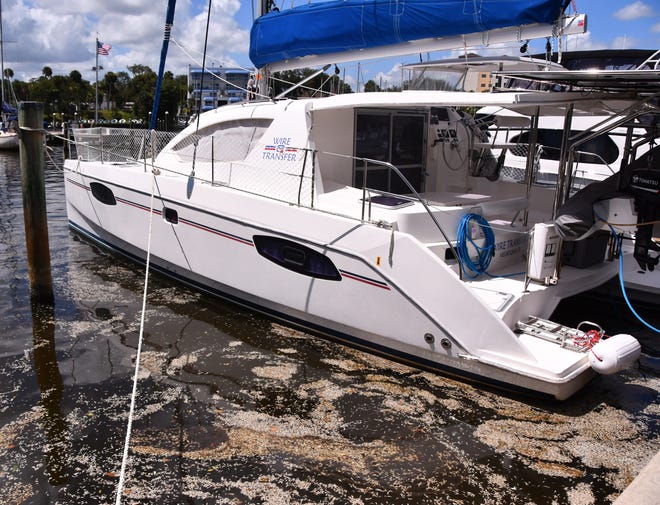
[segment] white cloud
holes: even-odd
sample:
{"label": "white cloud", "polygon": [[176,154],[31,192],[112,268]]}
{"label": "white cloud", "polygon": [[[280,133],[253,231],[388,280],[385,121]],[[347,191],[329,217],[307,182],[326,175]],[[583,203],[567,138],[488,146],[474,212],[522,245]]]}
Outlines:
{"label": "white cloud", "polygon": [[389,71],[383,72],[378,72],[373,79],[376,83],[382,89],[387,89],[392,87],[401,85],[401,66],[398,62]]}
{"label": "white cloud", "polygon": [[[55,74],[68,75],[74,69],[80,71],[84,78],[90,80],[94,78],[92,68],[95,63],[95,37],[113,46],[109,56],[99,56],[99,63],[107,71],[127,71],[127,66],[135,64],[146,65],[157,71],[159,62],[168,0],[5,0],[2,11],[5,66],[12,68],[17,79],[26,80],[40,76],[43,66],[50,66]],[[214,2],[209,30],[207,64],[211,62],[229,65],[250,65],[247,57],[249,38],[248,30],[241,28],[235,18],[241,6],[240,0],[222,0]],[[196,0],[179,0],[176,7],[172,38],[193,53],[203,51],[207,2]],[[170,43],[166,67],[176,75],[185,74],[189,64],[196,65],[176,44]]]}
{"label": "white cloud", "polygon": [[612,49],[627,49],[634,48],[638,47],[639,41],[635,38],[627,36],[618,36],[613,40],[612,45]]}
{"label": "white cloud", "polygon": [[583,34],[571,35],[566,42],[563,48],[564,51],[574,51],[595,50],[608,48],[606,43],[594,40],[592,33],[588,31]]}
{"label": "white cloud", "polygon": [[651,27],[651,31],[655,33],[660,33],[660,22],[655,24]]}
{"label": "white cloud", "polygon": [[620,9],[614,13],[614,17],[624,21],[628,21],[646,17],[650,17],[654,15],[653,12],[653,8],[641,1],[638,0]]}

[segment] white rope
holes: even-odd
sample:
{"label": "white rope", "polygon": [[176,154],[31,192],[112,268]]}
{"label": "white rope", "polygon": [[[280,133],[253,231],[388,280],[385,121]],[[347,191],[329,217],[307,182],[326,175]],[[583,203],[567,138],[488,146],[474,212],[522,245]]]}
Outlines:
{"label": "white rope", "polygon": [[156,184],[156,172],[152,171],[153,175],[149,217],[148,240],[145,270],[145,275],[141,317],[137,351],[136,356],[133,384],[129,414],[121,468],[116,498],[116,505],[120,505],[121,501],[125,477],[125,473],[128,456],[134,409],[137,390],[138,373],[139,373],[142,342],[143,338],[149,273],[150,259],[154,197]]}

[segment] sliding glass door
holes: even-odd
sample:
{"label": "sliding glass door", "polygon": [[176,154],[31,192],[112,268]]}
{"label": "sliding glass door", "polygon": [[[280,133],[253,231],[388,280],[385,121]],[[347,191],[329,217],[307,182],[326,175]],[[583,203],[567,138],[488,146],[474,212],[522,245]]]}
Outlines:
{"label": "sliding glass door", "polygon": [[[355,157],[388,162],[397,167],[418,192],[423,191],[424,184],[427,116],[423,113],[407,111],[387,111],[357,110],[356,115],[355,134]],[[400,194],[411,193],[406,184],[390,169],[374,163],[368,163],[366,186],[371,189]],[[365,169],[364,162],[357,160],[354,167],[354,186],[360,188],[364,185]]]}

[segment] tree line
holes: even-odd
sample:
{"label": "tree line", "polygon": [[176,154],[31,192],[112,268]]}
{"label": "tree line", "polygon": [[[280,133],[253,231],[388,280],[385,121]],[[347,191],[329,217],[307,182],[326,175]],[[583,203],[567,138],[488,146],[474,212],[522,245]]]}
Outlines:
{"label": "tree line", "polygon": [[[44,66],[41,75],[28,81],[13,80],[14,72],[9,68],[5,69],[4,80],[5,90],[5,101],[35,101],[43,103],[46,120],[55,122],[91,119],[95,117],[96,84],[84,79],[78,70],[73,70],[67,75],[55,75],[50,66]],[[157,75],[149,66],[138,64],[127,67],[128,71],[108,72],[98,82],[99,117],[105,120],[118,119],[135,119],[147,122],[152,111]],[[159,121],[169,116],[172,125],[178,116],[188,117],[196,107],[188,98],[189,92],[187,75],[175,76],[168,70],[163,77],[158,114]],[[319,96],[338,93],[352,93],[351,87],[343,81],[336,72],[329,74],[321,73],[301,87],[294,90],[288,97]],[[301,80],[313,74],[316,70],[306,68],[275,73],[270,94],[274,97]],[[368,81],[364,87],[364,91],[377,91],[381,90],[374,81]]]}
{"label": "tree line", "polygon": [[[50,66],[44,66],[40,76],[26,82],[13,79],[14,74],[11,68],[5,69],[5,81],[12,83],[9,88],[5,82],[5,101],[15,97],[15,101],[35,101],[44,103],[45,117],[57,121],[70,121],[76,119],[91,119],[95,117],[96,84],[83,79],[79,70],[73,70],[67,75],[54,75]],[[147,121],[153,105],[157,74],[147,66],[138,64],[128,67],[128,71],[108,72],[98,82],[99,117],[106,119],[139,119]],[[170,71],[164,73],[161,89],[158,114],[158,118],[170,117],[174,119],[179,113],[185,114],[189,106],[187,99],[187,75],[174,76]],[[13,89],[9,97],[7,89]]]}

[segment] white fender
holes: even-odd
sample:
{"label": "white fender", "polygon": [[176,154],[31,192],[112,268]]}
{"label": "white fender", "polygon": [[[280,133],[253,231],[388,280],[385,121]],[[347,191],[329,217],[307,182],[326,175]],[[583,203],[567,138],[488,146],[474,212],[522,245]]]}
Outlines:
{"label": "white fender", "polygon": [[594,345],[589,353],[589,362],[591,366],[596,372],[607,375],[616,373],[626,368],[636,360],[638,359],[641,353],[641,346],[637,340],[633,336],[626,334],[618,334],[600,341]]}

